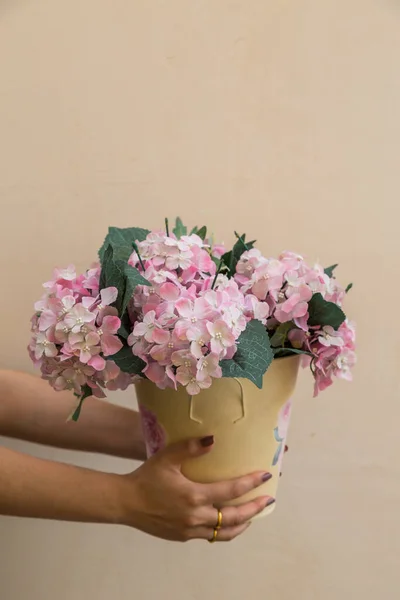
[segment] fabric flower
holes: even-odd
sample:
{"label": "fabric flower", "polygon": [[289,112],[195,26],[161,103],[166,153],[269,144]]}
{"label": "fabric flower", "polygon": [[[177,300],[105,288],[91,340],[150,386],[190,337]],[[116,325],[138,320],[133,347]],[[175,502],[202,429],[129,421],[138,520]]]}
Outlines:
{"label": "fabric flower", "polygon": [[133,332],[136,337],[144,337],[147,342],[153,342],[153,336],[154,330],[156,326],[156,314],[154,310],[152,310],[145,314],[142,322],[138,322],[135,324]]}
{"label": "fabric flower", "polygon": [[256,319],[260,321],[264,324],[266,324],[266,320],[270,312],[270,308],[267,302],[263,302],[259,301],[257,297],[250,294],[245,297],[245,313],[249,319]]}
{"label": "fabric flower", "polygon": [[201,358],[204,354],[204,350],[207,346],[211,339],[207,326],[205,321],[200,321],[195,324],[187,329],[186,334],[187,338],[190,342],[190,350],[193,356],[197,358]]}
{"label": "fabric flower", "polygon": [[252,293],[260,300],[265,300],[268,292],[272,293],[278,291],[282,287],[283,281],[283,274],[284,270],[282,264],[277,260],[271,260],[256,269],[253,276],[253,280]]}
{"label": "fabric flower", "polygon": [[49,340],[45,333],[39,332],[36,337],[36,345],[34,353],[35,355],[35,359],[39,360],[43,355],[49,358],[57,356],[57,349],[55,344]]}
{"label": "fabric flower", "polygon": [[179,350],[181,350],[185,347],[185,343],[180,340],[176,335],[175,331],[171,332],[163,332],[167,334],[166,339],[160,343],[155,343],[149,351],[150,356],[155,360],[162,366],[166,366],[171,363],[171,358],[173,353]]}
{"label": "fabric flower", "polygon": [[282,303],[277,305],[274,315],[279,322],[284,323],[294,319],[304,317],[308,311],[308,302],[311,300],[312,294],[311,290],[306,285],[302,285],[294,291],[293,291],[287,300]]}
{"label": "fabric flower", "polygon": [[121,325],[121,322],[119,318],[115,316],[105,316],[102,320],[101,327],[97,329],[97,334],[100,338],[100,343],[102,351],[105,356],[109,356],[115,354],[123,347],[122,343],[116,335]]}
{"label": "fabric flower", "polygon": [[175,385],[175,376],[170,366],[164,367],[156,362],[150,362],[146,367],[143,372],[149,380],[155,383],[160,389],[164,389]]}
{"label": "fabric flower", "polygon": [[197,367],[197,373],[196,380],[201,381],[208,380],[209,377],[219,378],[222,377],[222,370],[219,364],[219,356],[215,354],[209,354],[206,356],[202,356],[198,362]]}
{"label": "fabric flower", "polygon": [[340,332],[336,331],[330,326],[324,326],[318,338],[319,343],[327,347],[332,346],[339,346],[339,347],[344,345],[344,341],[341,337]]}
{"label": "fabric flower", "polygon": [[79,351],[79,358],[81,362],[85,364],[89,362],[92,358],[100,354],[100,348],[99,344],[100,340],[100,336],[96,332],[91,331],[86,335],[82,333],[72,333],[69,337],[69,343],[73,351]]}
{"label": "fabric flower", "polygon": [[[127,303],[126,313],[121,315],[115,305],[119,294],[126,290],[113,287],[100,289],[101,265],[95,262],[84,274],[78,274],[73,265],[54,271],[52,279],[44,284],[44,295],[35,305],[35,313],[31,320],[32,337],[28,348],[29,354],[45,379],[56,389],[70,389],[78,395],[89,389],[96,397],[104,397],[104,389],[124,389],[139,377],[145,377],[161,388],[185,386],[188,394],[193,395],[209,387],[214,379],[222,376],[220,361],[234,358],[240,343],[239,339],[251,319],[262,322],[271,339],[283,323],[280,348],[304,351],[303,363],[307,362],[314,373],[316,393],[330,385],[335,377],[350,379],[355,360],[355,326],[346,320],[337,330],[328,326],[309,326],[308,306],[313,294],[320,293],[325,300],[341,306],[346,293],[334,277],[330,277],[318,263],[311,266],[300,255],[285,251],[277,258],[267,258],[257,249],[246,250],[238,259],[235,272],[225,269],[215,277],[218,262],[227,250],[210,238],[203,241],[197,233],[178,237],[163,231],[153,231],[137,244],[126,263],[140,270],[150,285],[137,285]],[[145,366],[142,372],[134,377],[121,371],[115,362],[106,358],[117,354],[125,344],[122,335],[126,337],[133,354],[143,360]],[[283,435],[278,426],[277,435]]]}
{"label": "fabric flower", "polygon": [[65,324],[73,333],[77,333],[81,331],[82,326],[86,324],[93,323],[95,319],[95,315],[86,308],[81,304],[76,304],[66,315],[64,319]]}
{"label": "fabric flower", "polygon": [[212,352],[219,355],[224,354],[225,350],[231,346],[235,345],[235,337],[226,322],[221,319],[214,322],[207,322],[207,328],[209,333],[211,337],[211,348]]}
{"label": "fabric flower", "polygon": [[177,336],[181,339],[185,339],[187,330],[199,321],[206,319],[211,312],[211,310],[207,303],[203,298],[199,298],[193,301],[187,298],[181,298],[174,304],[180,318],[176,324],[175,329]]}

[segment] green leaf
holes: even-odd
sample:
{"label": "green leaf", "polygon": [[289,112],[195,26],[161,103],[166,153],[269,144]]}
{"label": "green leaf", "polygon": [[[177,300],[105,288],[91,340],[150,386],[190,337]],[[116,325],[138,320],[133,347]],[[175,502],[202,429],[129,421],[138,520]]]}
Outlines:
{"label": "green leaf", "polygon": [[78,405],[75,410],[72,414],[70,418],[74,421],[77,422],[79,418],[82,408],[83,403],[86,398],[92,396],[93,394],[92,390],[86,383],[82,388],[82,394],[79,401]]}
{"label": "green leaf", "polygon": [[273,348],[275,358],[280,358],[287,357],[291,355],[296,354],[300,355],[303,354],[311,357],[315,356],[313,354],[305,350],[292,348],[275,348],[274,350]]}
{"label": "green leaf", "polygon": [[120,309],[122,305],[126,289],[126,278],[124,274],[124,269],[120,267],[120,261],[115,261],[113,248],[110,244],[105,251],[103,257],[103,262],[100,277],[100,290],[101,290],[107,287],[116,287],[118,291],[118,296],[115,305],[120,315],[121,315]]}
{"label": "green leaf", "polygon": [[107,287],[107,281],[106,274],[110,266],[113,259],[113,250],[111,245],[108,245],[104,252],[103,251],[102,265],[99,282],[99,289],[101,290]]}
{"label": "green leaf", "polygon": [[130,300],[137,285],[151,285],[139,272],[138,270],[127,264],[123,258],[120,258],[121,254],[124,256],[120,247],[114,251],[110,243],[104,253],[103,262],[100,278],[100,289],[112,286],[117,288],[118,292],[117,300],[115,304],[120,316],[123,316]]}
{"label": "green leaf", "polygon": [[232,250],[223,255],[221,259],[222,261],[226,266],[229,272],[229,276],[231,277],[234,275],[235,271],[235,266],[233,252]]}
{"label": "green leaf", "polygon": [[103,254],[103,262],[100,277],[100,284],[99,286],[100,290],[112,286],[117,288],[118,292],[118,297],[116,303],[118,310],[121,305],[125,293],[126,285],[126,279],[123,270],[119,265],[119,261],[115,260],[113,247],[110,243]]}
{"label": "green leaf", "polygon": [[132,348],[126,345],[125,345],[119,352],[106,358],[113,360],[119,367],[122,371],[133,375],[137,375],[141,374],[146,365],[144,361],[132,353]]}
{"label": "green leaf", "polygon": [[346,287],[345,292],[348,293],[353,287],[353,283],[351,283]]}
{"label": "green leaf", "polygon": [[176,219],[175,229],[174,227],[173,232],[175,234],[178,239],[185,235],[187,235],[187,227],[183,225],[182,221],[179,216]]}
{"label": "green leaf", "polygon": [[125,292],[119,314],[123,315],[134,292],[135,288],[139,285],[151,286],[151,283],[141,275],[139,271],[131,266],[122,262],[123,261],[117,261],[118,265],[122,268],[123,267],[126,278],[126,285]]}
{"label": "green leaf", "polygon": [[128,311],[125,311],[125,312],[121,319],[121,325],[118,331],[118,335],[122,338],[126,340],[129,336],[132,329],[132,325],[130,319]]}
{"label": "green leaf", "polygon": [[262,389],[263,376],[273,360],[273,352],[270,345],[270,341],[264,325],[259,320],[252,320],[247,325],[246,329],[240,336],[237,343],[238,347],[237,351],[231,360],[223,360],[220,364],[222,369],[223,377],[240,378],[246,378],[253,382],[258,388]]}
{"label": "green leaf", "polygon": [[229,270],[228,276],[232,277],[235,273],[237,264],[241,257],[244,252],[253,248],[256,240],[250,242],[246,242],[246,233],[240,236],[235,232],[238,239],[234,246],[232,250],[224,254],[221,259]]}
{"label": "green leaf", "polygon": [[207,228],[208,227],[204,226],[197,231],[197,235],[204,241],[207,235]]}
{"label": "green leaf", "polygon": [[328,267],[325,269],[324,268],[324,272],[328,277],[332,278],[334,270],[338,267],[338,264],[335,264]]}
{"label": "green leaf", "polygon": [[133,242],[139,242],[145,240],[150,231],[142,228],[124,228],[110,227],[108,233],[102,246],[99,251],[99,256],[101,263],[103,263],[104,255],[108,245],[112,246],[113,250],[118,250],[119,257],[127,261],[132,253],[133,252],[132,245]]}
{"label": "green leaf", "polygon": [[320,293],[318,293],[313,295],[308,305],[309,315],[308,325],[313,326],[331,326],[335,329],[338,329],[345,320],[345,315],[338,305],[332,302],[329,302],[324,299]]}
{"label": "green leaf", "polygon": [[196,225],[190,232],[190,235],[197,234],[197,233],[199,229]]}
{"label": "green leaf", "polygon": [[288,334],[291,329],[295,328],[292,322],[289,322],[280,324],[271,338],[271,346],[276,347],[284,346]]}

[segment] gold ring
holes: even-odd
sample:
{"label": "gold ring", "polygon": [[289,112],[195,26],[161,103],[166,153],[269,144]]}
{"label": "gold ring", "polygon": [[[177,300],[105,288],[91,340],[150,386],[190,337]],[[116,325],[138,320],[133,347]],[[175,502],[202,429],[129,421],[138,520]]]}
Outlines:
{"label": "gold ring", "polygon": [[215,527],[216,531],[217,530],[221,529],[222,525],[222,514],[221,510],[218,509],[218,516],[217,523]]}
{"label": "gold ring", "polygon": [[218,530],[219,529],[215,528],[214,527],[213,536],[209,541],[208,539],[209,543],[215,543],[217,539],[218,534]]}

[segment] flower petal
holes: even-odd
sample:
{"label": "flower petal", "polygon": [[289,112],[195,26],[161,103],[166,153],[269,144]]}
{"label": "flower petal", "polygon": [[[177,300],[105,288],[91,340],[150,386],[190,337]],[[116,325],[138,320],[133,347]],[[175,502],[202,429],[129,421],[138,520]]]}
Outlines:
{"label": "flower petal", "polygon": [[101,299],[101,303],[105,306],[107,306],[113,303],[117,300],[118,294],[118,289],[115,287],[110,287],[103,289],[100,293]]}
{"label": "flower petal", "polygon": [[103,357],[99,356],[101,355],[96,355],[91,358],[88,362],[89,365],[93,367],[96,371],[103,371],[106,365],[106,362]]}
{"label": "flower petal", "polygon": [[117,336],[104,334],[101,338],[101,346],[104,356],[108,356],[116,354],[124,346],[120,340]]}
{"label": "flower petal", "polygon": [[121,322],[119,318],[115,316],[105,316],[102,321],[101,329],[102,329],[104,333],[111,334],[116,334],[121,326]]}

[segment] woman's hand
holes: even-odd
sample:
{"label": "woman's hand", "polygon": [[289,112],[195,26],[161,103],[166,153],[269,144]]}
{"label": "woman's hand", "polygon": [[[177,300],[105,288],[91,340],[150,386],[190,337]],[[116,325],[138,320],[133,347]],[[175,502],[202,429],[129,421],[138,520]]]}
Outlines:
{"label": "woman's hand", "polygon": [[[121,500],[123,508],[122,522],[159,538],[177,541],[186,541],[197,538],[211,540],[218,518],[218,507],[231,500],[239,497],[257,487],[272,477],[269,473],[256,473],[233,480],[208,484],[193,483],[181,474],[181,464],[185,459],[199,457],[212,450],[213,436],[197,440],[193,440],[173,445],[155,455],[133,473],[122,477],[123,481]],[[267,506],[273,503],[274,499],[268,496],[262,496],[254,500],[236,507],[226,507],[222,509],[222,528],[218,531],[217,541],[230,541],[247,530],[251,520]]]}
{"label": "woman's hand", "polygon": [[[152,457],[136,471],[128,475],[119,475],[90,470],[57,462],[43,460],[0,447],[0,515],[72,521],[121,524],[130,526],[152,535],[169,540],[184,541],[197,538],[211,540],[218,518],[217,508],[255,488],[271,477],[266,473],[257,473],[229,481],[207,484],[192,483],[181,472],[181,463],[188,458],[199,457],[212,449],[213,438],[204,438],[174,445]],[[226,507],[222,509],[222,527],[218,532],[217,541],[229,541],[244,532],[252,518],[273,502],[273,498],[264,496],[236,507]]]}

